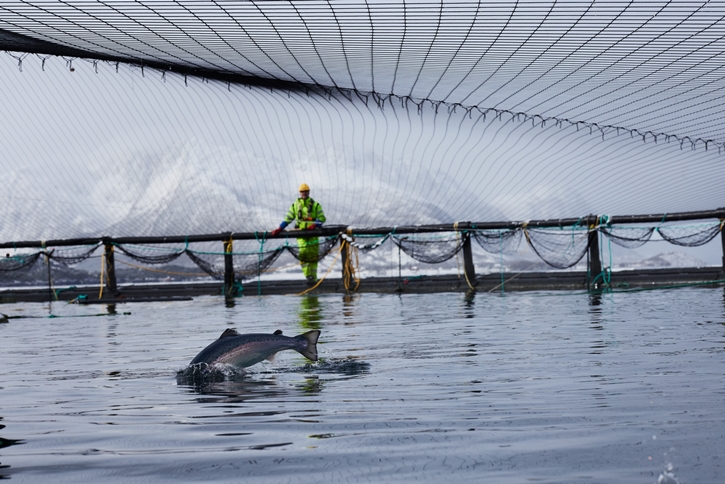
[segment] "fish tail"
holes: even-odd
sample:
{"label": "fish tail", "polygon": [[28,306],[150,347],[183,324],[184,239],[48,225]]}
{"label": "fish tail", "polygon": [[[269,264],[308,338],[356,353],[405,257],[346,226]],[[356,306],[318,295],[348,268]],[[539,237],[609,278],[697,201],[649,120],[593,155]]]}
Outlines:
{"label": "fish tail", "polygon": [[297,351],[307,358],[312,361],[318,361],[317,342],[320,334],[320,330],[312,330],[297,336],[297,338],[303,338],[307,343],[305,349],[297,349]]}

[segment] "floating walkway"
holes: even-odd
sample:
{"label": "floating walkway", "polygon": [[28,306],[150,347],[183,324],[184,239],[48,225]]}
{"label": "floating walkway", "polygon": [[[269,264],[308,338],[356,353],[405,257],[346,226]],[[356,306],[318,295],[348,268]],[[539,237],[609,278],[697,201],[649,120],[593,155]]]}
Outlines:
{"label": "floating walkway", "polygon": [[[600,290],[588,289],[588,273],[579,271],[555,271],[512,273],[495,273],[480,275],[473,282],[473,290],[462,276],[448,275],[405,277],[373,277],[362,280],[355,293],[370,293],[405,294],[449,292],[502,294],[506,292],[564,290],[590,292],[621,292],[689,286],[725,286],[725,273],[721,267],[625,270],[613,272],[607,287]],[[0,303],[63,301],[84,304],[119,304],[141,302],[183,301],[202,296],[221,296],[225,294],[223,282],[194,283],[123,284],[118,286],[115,295],[106,294],[99,299],[100,285],[64,287],[56,288],[56,294],[49,293],[48,288],[17,288],[0,290]],[[271,295],[298,295],[310,289],[303,280],[285,280],[281,281],[255,281],[241,286],[230,299]],[[328,278],[306,294],[315,295],[335,293],[349,294],[341,278]]]}

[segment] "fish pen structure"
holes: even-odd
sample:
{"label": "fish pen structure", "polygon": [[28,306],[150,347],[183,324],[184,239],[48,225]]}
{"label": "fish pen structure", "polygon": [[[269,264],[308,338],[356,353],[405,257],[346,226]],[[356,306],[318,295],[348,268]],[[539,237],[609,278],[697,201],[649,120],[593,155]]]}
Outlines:
{"label": "fish pen structure", "polygon": [[[2,301],[63,299],[94,300],[217,293],[226,295],[342,291],[511,290],[533,288],[573,288],[599,291],[654,284],[720,282],[722,267],[618,271],[602,255],[610,246],[636,248],[655,238],[686,248],[702,245],[722,234],[725,202],[725,137],[721,128],[725,109],[725,1],[654,2],[644,1],[581,2],[576,0],[531,2],[462,0],[369,2],[365,1],[280,0],[240,2],[177,1],[93,3],[0,0],[0,102],[6,114],[0,121],[5,140],[0,165],[6,203],[0,217],[1,274],[39,273],[40,261],[46,263],[41,289],[6,289]],[[328,221],[322,230],[271,236],[302,182],[311,185],[311,196],[323,206]],[[129,284],[117,269],[122,256],[147,271],[181,260],[202,275],[177,284]],[[311,289],[281,274],[288,265],[311,262],[295,238],[317,238],[316,257],[336,268]],[[57,283],[58,266],[73,267],[101,252],[101,270],[96,282]],[[552,269],[548,270],[505,269],[502,260],[523,246]],[[403,276],[401,259],[443,267],[437,276]],[[386,261],[387,273],[359,277],[374,258]],[[476,260],[474,248],[501,262],[497,270]]]}
{"label": "fish pen structure", "polygon": [[[14,249],[0,260],[0,275],[30,269],[42,258],[47,265],[49,288],[29,290],[8,289],[0,292],[0,300],[7,302],[22,300],[74,300],[82,303],[144,300],[206,294],[223,294],[228,297],[255,294],[370,291],[379,292],[484,291],[534,289],[578,289],[598,293],[607,291],[678,284],[725,284],[725,208],[712,211],[632,216],[600,216],[519,222],[463,222],[425,226],[358,228],[347,226],[328,227],[311,231],[294,231],[274,236],[265,232],[155,237],[96,238],[41,241],[21,241],[0,244],[0,249]],[[602,262],[600,238],[626,248],[639,247],[648,242],[655,232],[671,244],[689,247],[701,246],[720,236],[723,249],[723,266],[717,267],[629,271],[625,274],[614,272]],[[457,276],[428,276],[420,278],[388,277],[358,278],[357,252],[373,252],[387,241],[392,242],[400,252],[424,264],[439,264],[462,254],[462,272]],[[125,285],[116,277],[115,256],[118,252],[148,267],[168,263],[185,255],[211,278],[219,282],[211,284],[160,284],[143,286]],[[484,250],[499,256],[517,251],[523,240],[553,271],[477,275],[472,249],[473,241]],[[306,289],[298,280],[261,280],[285,251],[302,263],[341,257],[341,274],[328,280],[324,277],[312,288]],[[85,260],[99,249],[103,250],[101,284],[97,287],[54,288],[52,266],[69,266]],[[290,243],[290,238],[317,238],[319,245],[317,257],[304,256],[295,242]],[[194,244],[216,242],[223,249],[215,252],[194,250]],[[235,251],[234,245],[247,242],[255,246],[255,250]],[[585,259],[586,272],[565,271]]]}

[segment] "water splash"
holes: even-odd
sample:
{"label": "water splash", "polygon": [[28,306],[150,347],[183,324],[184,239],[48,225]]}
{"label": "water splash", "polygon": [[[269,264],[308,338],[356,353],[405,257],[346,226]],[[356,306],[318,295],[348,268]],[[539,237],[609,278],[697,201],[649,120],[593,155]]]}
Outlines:
{"label": "water splash", "polygon": [[287,371],[307,373],[333,373],[349,375],[356,375],[368,373],[370,369],[370,364],[364,361],[360,361],[353,358],[337,359],[330,358],[328,359],[321,359],[316,363],[309,363],[302,366],[289,369]]}
{"label": "water splash", "polygon": [[177,383],[183,385],[197,385],[216,382],[221,382],[227,380],[234,380],[241,377],[243,378],[246,373],[243,369],[230,365],[210,365],[203,362],[198,364],[190,365],[182,370],[177,371]]}
{"label": "water splash", "polygon": [[659,476],[657,480],[657,484],[680,484],[680,482],[677,478],[673,473],[674,467],[670,462],[665,467],[665,468]]}

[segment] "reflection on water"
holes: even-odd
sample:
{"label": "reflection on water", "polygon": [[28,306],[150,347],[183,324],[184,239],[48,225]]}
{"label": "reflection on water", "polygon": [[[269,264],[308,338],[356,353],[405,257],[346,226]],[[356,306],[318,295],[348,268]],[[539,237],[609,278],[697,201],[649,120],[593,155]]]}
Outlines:
{"label": "reflection on water", "polygon": [[475,305],[476,291],[472,290],[468,290],[465,294],[463,298],[463,310],[464,318],[469,319],[474,318],[475,312]]}
{"label": "reflection on water", "polygon": [[119,345],[119,342],[116,340],[118,336],[118,322],[115,318],[107,325],[107,332],[106,336],[108,340],[106,344],[113,345]]}
{"label": "reflection on water", "polygon": [[602,293],[596,292],[594,293],[590,293],[589,296],[589,305],[593,307],[597,307],[601,306],[602,302]]}
{"label": "reflection on water", "polygon": [[357,315],[361,301],[361,295],[356,293],[347,293],[342,295],[342,314],[344,318],[344,324],[348,325],[360,322]]}
{"label": "reflection on water", "polygon": [[0,437],[0,449],[14,445],[25,443],[21,440],[8,439]]}
{"label": "reflection on water", "polygon": [[226,308],[231,309],[235,307],[236,303],[236,299],[234,295],[225,295],[224,300],[225,306]]}
{"label": "reflection on water", "polygon": [[220,372],[209,372],[205,378],[199,377],[191,377],[183,372],[177,373],[177,385],[190,391],[204,396],[226,397],[222,399],[216,398],[200,398],[196,400],[205,403],[240,403],[257,399],[264,399],[287,398],[292,397],[295,393],[302,394],[319,393],[321,386],[311,378],[295,384],[291,387],[278,385],[274,375],[268,375],[263,378],[252,378],[240,372],[236,374],[225,375]]}
{"label": "reflection on water", "polygon": [[[600,331],[604,329],[602,322],[602,309],[602,295],[598,293],[596,294],[589,294],[589,308],[588,313],[591,321],[590,328],[594,330]],[[597,342],[597,344],[601,344],[601,342]],[[599,346],[595,346],[596,348],[601,347]]]}
{"label": "reflection on water", "polygon": [[[0,449],[6,448],[12,446],[20,444],[24,444],[25,442],[21,440],[11,439],[0,437]],[[0,479],[10,478],[10,465],[4,465],[0,461]],[[0,424],[0,430],[5,428],[5,424]],[[3,421],[3,417],[0,417],[0,421]]]}
{"label": "reflection on water", "polygon": [[320,305],[319,296],[311,295],[308,295],[300,297],[300,306],[298,314],[299,318],[299,323],[302,329],[307,330],[321,330],[322,312]]}

